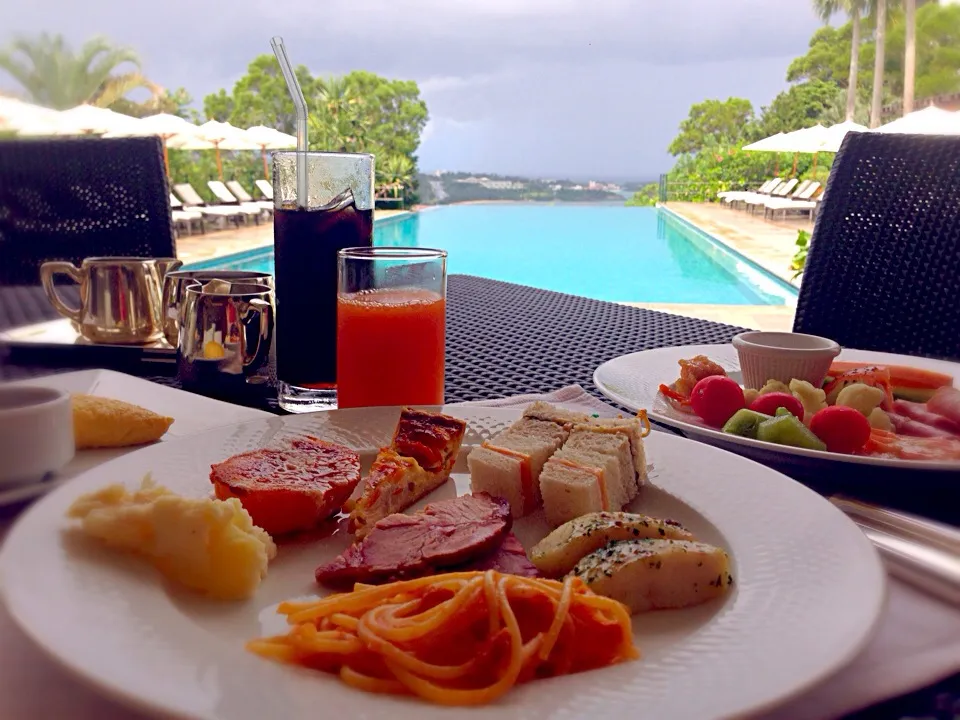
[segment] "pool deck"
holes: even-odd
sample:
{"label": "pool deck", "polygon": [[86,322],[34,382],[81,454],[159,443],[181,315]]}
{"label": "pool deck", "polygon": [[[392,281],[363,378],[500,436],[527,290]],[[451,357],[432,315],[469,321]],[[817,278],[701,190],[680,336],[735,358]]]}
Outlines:
{"label": "pool deck", "polygon": [[[812,225],[806,221],[767,222],[744,212],[710,204],[671,202],[665,207],[745,256],[769,272],[790,282],[792,277],[790,265],[794,252],[794,243],[799,229],[812,230]],[[758,305],[715,305],[676,303],[639,303],[628,302],[624,304],[760,330],[791,330],[793,322],[794,308],[790,306]],[[209,231],[203,235],[184,235],[177,239],[178,257],[186,263],[199,262],[272,245],[273,241],[273,224],[268,219],[259,225],[221,231]],[[375,210],[375,220],[407,214],[405,210]]]}

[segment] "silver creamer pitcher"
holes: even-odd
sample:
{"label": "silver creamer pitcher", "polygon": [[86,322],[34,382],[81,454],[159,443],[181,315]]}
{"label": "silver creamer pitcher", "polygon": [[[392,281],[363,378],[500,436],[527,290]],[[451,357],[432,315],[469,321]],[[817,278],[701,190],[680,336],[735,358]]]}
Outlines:
{"label": "silver creamer pitcher", "polygon": [[264,365],[269,356],[274,324],[273,290],[269,286],[255,283],[212,280],[205,284],[195,281],[186,287],[179,314],[179,334],[177,358],[178,376],[185,385],[216,387],[244,381]]}
{"label": "silver creamer pitcher", "polygon": [[[40,274],[45,292],[56,310],[62,315],[73,320],[81,336],[92,342],[123,344],[145,344],[160,340],[163,332],[161,313],[161,291],[163,278],[166,273],[181,266],[182,262],[174,258],[93,257],[85,259],[79,268],[68,262],[57,261],[42,263]],[[58,294],[54,281],[55,274],[65,274],[80,285],[80,307],[69,307]]]}

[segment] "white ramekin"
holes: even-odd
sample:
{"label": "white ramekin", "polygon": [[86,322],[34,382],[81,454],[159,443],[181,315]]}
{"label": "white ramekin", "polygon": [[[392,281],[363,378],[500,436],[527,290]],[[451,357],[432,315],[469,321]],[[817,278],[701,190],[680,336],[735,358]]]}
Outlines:
{"label": "white ramekin", "polygon": [[45,387],[21,385],[0,385],[0,486],[36,482],[61,469],[75,456],[75,446],[71,401],[69,393]]}
{"label": "white ramekin", "polygon": [[793,379],[804,380],[817,387],[821,385],[833,361],[842,350],[834,340],[813,335],[785,332],[767,332],[755,331],[742,333],[733,338],[732,343],[738,354],[745,387],[759,389],[770,380],[777,380],[787,384]]}

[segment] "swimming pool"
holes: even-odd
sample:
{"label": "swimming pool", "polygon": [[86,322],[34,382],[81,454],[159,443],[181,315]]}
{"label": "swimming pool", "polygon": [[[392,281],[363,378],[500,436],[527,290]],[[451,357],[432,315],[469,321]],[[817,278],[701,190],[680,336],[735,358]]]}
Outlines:
{"label": "swimming pool", "polygon": [[[634,208],[617,205],[474,204],[441,207],[406,216],[379,220],[375,227],[375,245],[442,248],[448,251],[448,273],[470,274],[598,299],[623,302],[782,305],[795,303],[797,290],[668,212],[652,208]],[[263,248],[196,264],[189,267],[273,271],[273,248]]]}

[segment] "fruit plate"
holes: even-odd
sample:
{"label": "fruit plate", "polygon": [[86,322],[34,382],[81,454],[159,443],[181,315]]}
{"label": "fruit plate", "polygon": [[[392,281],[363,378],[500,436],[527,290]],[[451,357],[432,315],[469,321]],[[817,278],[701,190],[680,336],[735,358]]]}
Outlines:
{"label": "fruit plate", "polygon": [[[956,473],[960,467],[959,461],[922,461],[893,458],[850,455],[779,445],[727,434],[708,426],[696,416],[676,410],[659,392],[659,384],[671,384],[679,374],[678,361],[702,354],[721,365],[733,379],[742,382],[737,354],[732,345],[689,345],[634,353],[611,359],[594,371],[594,383],[604,395],[621,405],[634,411],[645,409],[651,419],[677,430],[690,437],[789,471],[795,466],[832,464],[839,463],[878,468]],[[906,365],[941,372],[960,378],[960,364],[943,361],[878,352],[844,349],[837,360],[869,363]]]}
{"label": "fruit plate", "polygon": [[[146,472],[178,493],[197,496],[209,495],[209,464],[290,435],[307,433],[356,448],[368,464],[377,448],[388,442],[400,410],[380,407],[256,421],[150,447],[101,466],[52,492],[31,508],[11,531],[0,555],[0,587],[11,616],[42,649],[76,675],[109,697],[163,717],[244,720],[279,718],[311,720],[318,717],[441,719],[451,710],[416,700],[360,692],[323,673],[277,664],[246,652],[245,641],[286,627],[274,611],[280,600],[317,594],[313,570],[349,545],[342,526],[321,538],[283,542],[265,580],[252,600],[227,605],[204,600],[168,586],[147,566],[66,534],[65,510],[78,495],[117,481],[134,487]],[[504,719],[559,716],[712,718],[738,716],[770,708],[807,689],[848,663],[869,638],[885,601],[885,575],[877,555],[865,537],[839,510],[805,487],[772,470],[735,455],[661,432],[646,438],[651,480],[630,510],[677,519],[705,541],[724,547],[731,554],[735,586],[724,599],[693,608],[645,614],[633,619],[641,660],[582,674],[531,682],[514,689],[493,705],[471,709],[471,717]],[[445,411],[467,420],[469,429],[452,480],[427,497],[427,501],[468,492],[465,452],[518,418],[518,410],[450,406]],[[537,514],[516,522],[514,530],[527,549],[548,530]]]}

